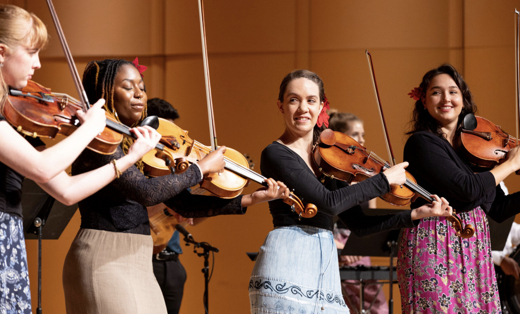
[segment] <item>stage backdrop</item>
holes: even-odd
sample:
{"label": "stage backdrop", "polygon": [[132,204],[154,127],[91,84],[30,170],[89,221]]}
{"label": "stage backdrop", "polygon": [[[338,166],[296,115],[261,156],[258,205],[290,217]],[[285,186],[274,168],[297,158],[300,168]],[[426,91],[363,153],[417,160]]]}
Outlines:
{"label": "stage backdrop", "polygon": [[[470,86],[481,114],[515,134],[514,26],[514,8],[520,6],[520,1],[451,0],[428,0],[424,1],[280,0],[247,1],[239,0],[205,0],[205,8],[208,49],[218,142],[250,155],[259,166],[261,150],[284,131],[283,119],[275,107],[279,84],[283,76],[294,69],[305,68],[316,72],[322,77],[332,108],[355,113],[364,121],[368,148],[387,159],[383,136],[364,51],[368,49],[372,54],[389,133],[397,160],[401,160],[413,103],[406,93],[419,84],[425,72],[444,63],[451,63],[462,73]],[[173,104],[180,114],[179,125],[190,131],[189,135],[203,143],[210,144],[207,119],[197,0],[93,0],[83,1],[55,0],[55,6],[80,74],[88,61],[112,58],[139,59],[140,63],[149,67],[144,75],[149,97],[161,97]],[[219,248],[209,292],[211,313],[245,313],[249,312],[248,283],[253,264],[244,253],[257,251],[272,226],[267,204],[262,204],[249,209],[245,217],[231,216],[211,218],[190,230],[198,241],[207,241]],[[54,91],[77,95],[44,0],[4,0],[36,13],[48,26],[51,36],[49,47],[41,53],[42,68],[33,78]],[[61,275],[64,258],[80,224],[80,216],[76,214],[60,239],[44,242],[43,265],[43,308],[46,313],[65,314]],[[202,313],[203,276],[201,272],[203,261],[187,246],[181,259],[187,270],[188,276],[181,313]],[[34,309],[37,296],[36,241],[29,240],[28,247]],[[520,190],[520,180],[513,175],[505,181],[511,192]],[[401,311],[398,290],[394,285],[396,314]],[[257,187],[253,182],[246,192],[252,192]],[[375,263],[389,263],[384,259],[376,259]],[[390,207],[378,200],[378,207]]]}

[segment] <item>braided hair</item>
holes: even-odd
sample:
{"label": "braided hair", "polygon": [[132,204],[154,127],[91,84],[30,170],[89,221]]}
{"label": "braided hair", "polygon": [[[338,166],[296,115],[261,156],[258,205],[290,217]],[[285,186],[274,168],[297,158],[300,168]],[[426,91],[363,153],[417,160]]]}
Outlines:
{"label": "braided hair", "polygon": [[[116,76],[120,68],[124,65],[132,65],[135,69],[135,65],[131,62],[121,59],[108,59],[101,61],[92,61],[88,63],[83,74],[82,82],[87,95],[88,99],[92,100],[96,100],[101,98],[105,99],[104,109],[113,115],[117,121],[121,122],[115,109],[114,99],[115,83]],[[121,146],[125,154],[127,154],[130,147],[133,143],[133,139],[129,137],[124,137]],[[139,120],[129,127],[132,127],[138,126],[144,119],[147,115],[146,103],[142,115]],[[140,160],[135,164],[142,172],[144,166],[142,160]]]}

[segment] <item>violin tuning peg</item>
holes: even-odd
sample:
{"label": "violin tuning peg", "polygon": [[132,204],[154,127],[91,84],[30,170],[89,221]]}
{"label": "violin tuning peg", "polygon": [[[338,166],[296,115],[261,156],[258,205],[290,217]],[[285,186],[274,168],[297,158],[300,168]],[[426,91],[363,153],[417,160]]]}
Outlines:
{"label": "violin tuning peg", "polygon": [[291,205],[291,211],[294,212],[295,212],[295,205],[293,205],[295,204]]}
{"label": "violin tuning peg", "polygon": [[302,214],[301,212],[298,216],[298,220],[301,221]]}

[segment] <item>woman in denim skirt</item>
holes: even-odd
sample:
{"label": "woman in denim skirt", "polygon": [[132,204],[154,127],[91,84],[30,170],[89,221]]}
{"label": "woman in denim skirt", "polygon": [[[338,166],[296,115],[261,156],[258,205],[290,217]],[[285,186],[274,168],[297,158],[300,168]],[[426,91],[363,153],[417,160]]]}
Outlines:
{"label": "woman in denim skirt", "polygon": [[328,126],[328,103],[324,92],[323,83],[317,74],[306,70],[296,70],[287,75],[281,83],[277,106],[283,116],[286,127],[281,137],[263,150],[261,161],[261,170],[264,175],[282,181],[307,203],[315,204],[319,211],[313,218],[299,220],[298,214],[292,212],[290,207],[280,200],[270,201],[270,211],[273,217],[274,230],[269,233],[261,249],[251,277],[249,288],[251,313],[348,313],[341,291],[337,252],[332,233],[334,215],[338,215],[355,234],[364,235],[394,228],[414,227],[414,220],[430,216],[448,216],[453,212],[447,201],[436,196],[433,205],[427,205],[394,215],[366,217],[358,204],[390,192],[390,184],[403,184],[406,178],[404,169],[408,163],[398,164],[375,176],[351,186],[333,179],[320,180],[322,175],[312,159],[312,147],[323,129]]}

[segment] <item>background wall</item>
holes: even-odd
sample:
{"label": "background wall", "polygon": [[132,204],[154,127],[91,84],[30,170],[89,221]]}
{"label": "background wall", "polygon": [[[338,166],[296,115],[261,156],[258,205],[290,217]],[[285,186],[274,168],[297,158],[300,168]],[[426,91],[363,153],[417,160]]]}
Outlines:
{"label": "background wall", "polygon": [[[456,66],[470,85],[481,115],[501,125],[511,133],[515,133],[514,30],[514,8],[520,6],[520,0],[485,1],[441,0],[416,1],[286,0],[244,1],[240,0],[205,0],[206,24],[212,87],[219,143],[251,155],[258,165],[261,150],[283,132],[283,121],[276,108],[278,85],[285,74],[296,68],[306,68],[316,72],[322,77],[331,106],[340,110],[354,112],[365,121],[367,147],[386,159],[386,150],[364,51],[368,49],[372,53],[381,97],[396,158],[400,162],[413,103],[406,93],[419,84],[425,72],[446,62]],[[80,74],[89,60],[111,58],[139,59],[140,63],[150,67],[144,74],[150,97],[164,97],[177,108],[181,116],[178,124],[189,131],[194,139],[209,144],[199,26],[196,0],[93,0],[83,1],[55,0],[55,6]],[[215,217],[190,230],[198,241],[207,241],[221,250],[216,256],[214,272],[210,287],[210,305],[212,313],[248,313],[249,305],[247,288],[253,264],[244,253],[257,251],[272,226],[267,204],[252,207],[244,217]],[[59,240],[44,241],[43,267],[43,307],[46,313],[65,313],[61,275],[65,255],[79,227],[80,219],[77,213]],[[48,26],[51,36],[49,48],[41,53],[42,68],[33,78],[56,91],[77,95],[44,0],[6,1],[35,12]],[[181,258],[189,274],[181,313],[202,313],[203,276],[200,271],[204,262],[187,248]],[[36,308],[36,241],[29,240],[28,246],[34,308]],[[520,190],[520,181],[514,175],[505,181],[511,192]],[[396,313],[400,312],[399,294],[396,286],[394,292]],[[374,259],[374,263],[385,264],[387,259]],[[390,207],[379,200],[378,207]],[[254,182],[247,191],[256,188]]]}

